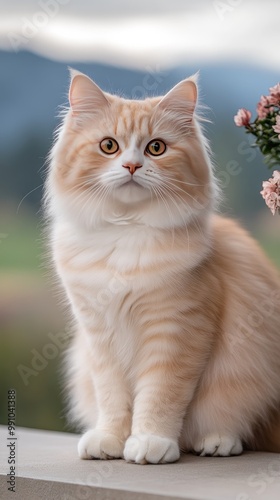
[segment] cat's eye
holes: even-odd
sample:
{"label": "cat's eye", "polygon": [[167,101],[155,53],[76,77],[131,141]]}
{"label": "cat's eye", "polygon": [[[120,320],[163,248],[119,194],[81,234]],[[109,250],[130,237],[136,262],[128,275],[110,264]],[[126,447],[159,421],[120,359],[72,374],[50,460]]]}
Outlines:
{"label": "cat's eye", "polygon": [[161,140],[157,139],[149,142],[146,148],[146,152],[151,155],[153,156],[157,156],[161,155],[165,152],[166,148],[166,144]]}
{"label": "cat's eye", "polygon": [[111,155],[109,154],[113,154],[117,152],[119,148],[119,146],[116,140],[112,138],[104,138],[100,143],[100,149],[105,153]]}

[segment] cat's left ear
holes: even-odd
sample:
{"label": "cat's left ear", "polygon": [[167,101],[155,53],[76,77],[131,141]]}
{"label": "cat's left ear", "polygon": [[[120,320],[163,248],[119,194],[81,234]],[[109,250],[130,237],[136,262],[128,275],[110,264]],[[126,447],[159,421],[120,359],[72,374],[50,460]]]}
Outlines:
{"label": "cat's left ear", "polygon": [[157,107],[164,110],[177,111],[186,114],[191,121],[194,112],[197,100],[197,94],[198,94],[196,82],[197,80],[197,75],[193,76],[180,82],[169,91],[161,100],[158,104]]}

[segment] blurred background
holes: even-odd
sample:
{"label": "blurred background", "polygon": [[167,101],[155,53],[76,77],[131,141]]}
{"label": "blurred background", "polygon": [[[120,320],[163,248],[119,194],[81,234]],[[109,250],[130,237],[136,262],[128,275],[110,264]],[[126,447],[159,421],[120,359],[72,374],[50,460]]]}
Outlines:
{"label": "blurred background", "polygon": [[52,143],[53,132],[58,123],[59,105],[66,104],[69,79],[68,65],[90,75],[104,90],[135,98],[163,94],[181,79],[200,70],[200,100],[210,108],[205,112],[210,122],[205,129],[212,145],[217,171],[224,193],[223,211],[239,219],[254,235],[274,262],[280,267],[280,219],[270,213],[259,193],[262,182],[271,175],[257,150],[250,148],[250,137],[234,125],[233,117],[240,106],[250,109],[254,116],[258,99],[280,80],[280,34],[279,30],[280,4],[278,0],[230,0],[218,1],[164,0],[120,1],[72,0],[1,0],[0,5],[0,249],[0,318],[1,338],[0,359],[1,423],[6,424],[7,389],[15,388],[17,392],[17,425],[58,430],[68,430],[64,414],[60,369],[63,351],[69,336],[69,319],[62,307],[45,255],[46,251],[41,204],[46,158]]}

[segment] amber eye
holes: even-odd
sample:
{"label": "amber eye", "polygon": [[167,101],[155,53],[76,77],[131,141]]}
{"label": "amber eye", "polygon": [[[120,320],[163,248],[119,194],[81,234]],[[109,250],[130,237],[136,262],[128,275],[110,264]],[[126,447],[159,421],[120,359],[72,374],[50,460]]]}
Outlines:
{"label": "amber eye", "polygon": [[119,148],[117,141],[111,138],[104,138],[100,143],[100,147],[103,152],[110,155],[111,154],[113,154],[117,152]]}
{"label": "amber eye", "polygon": [[162,155],[165,152],[166,148],[166,144],[161,140],[157,140],[157,139],[149,142],[146,148],[146,152],[151,155],[156,156]]}

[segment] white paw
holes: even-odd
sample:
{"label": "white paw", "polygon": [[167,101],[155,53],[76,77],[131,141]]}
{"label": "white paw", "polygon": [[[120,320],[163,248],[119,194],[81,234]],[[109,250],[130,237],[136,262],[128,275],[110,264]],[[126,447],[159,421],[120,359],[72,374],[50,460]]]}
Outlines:
{"label": "white paw", "polygon": [[123,451],[124,443],[116,436],[97,429],[93,429],[88,431],[83,435],[79,441],[78,446],[78,454],[81,459],[91,459],[95,458],[104,459],[119,458],[123,458]]}
{"label": "white paw", "polygon": [[242,453],[243,449],[241,441],[238,437],[229,436],[227,435],[211,434],[194,444],[194,450],[198,455],[203,456],[224,456],[239,455]]}
{"label": "white paw", "polygon": [[141,464],[151,463],[155,464],[173,462],[178,460],[180,456],[180,453],[178,445],[174,440],[149,434],[140,434],[136,435],[133,435],[128,438],[125,445],[124,454],[125,461]]}

